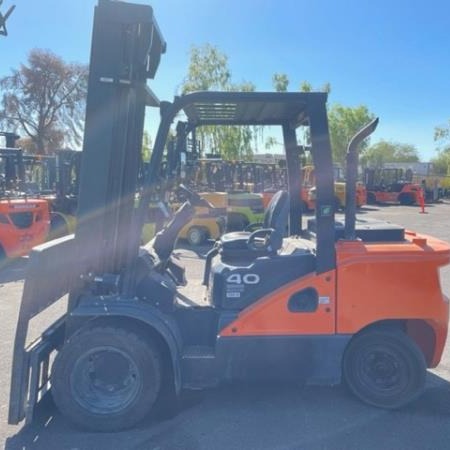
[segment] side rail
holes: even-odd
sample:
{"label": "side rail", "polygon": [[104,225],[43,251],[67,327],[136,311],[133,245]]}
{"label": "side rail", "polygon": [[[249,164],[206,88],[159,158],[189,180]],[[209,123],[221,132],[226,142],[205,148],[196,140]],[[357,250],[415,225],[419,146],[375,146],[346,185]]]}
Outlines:
{"label": "side rail", "polygon": [[13,358],[8,423],[17,424],[25,418],[27,423],[31,422],[35,406],[49,389],[49,361],[50,355],[64,339],[64,332],[65,316],[61,317],[46,330],[42,334],[36,341],[26,346],[27,335],[30,320],[59,300],[69,292],[78,272],[73,235],[69,235],[34,248],[31,252],[27,269],[16,331]]}

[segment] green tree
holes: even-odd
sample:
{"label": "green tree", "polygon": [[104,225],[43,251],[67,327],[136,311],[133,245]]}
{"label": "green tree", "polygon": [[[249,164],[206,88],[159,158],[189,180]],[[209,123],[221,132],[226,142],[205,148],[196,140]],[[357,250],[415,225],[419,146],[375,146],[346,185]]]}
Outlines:
{"label": "green tree", "polygon": [[38,153],[48,153],[63,145],[73,145],[77,146],[81,143],[87,87],[87,69],[86,65],[67,63],[49,51],[35,49],[30,52],[27,64],[22,64],[19,69],[13,70],[11,75],[5,77],[0,80],[0,88],[2,92],[0,111],[0,120],[3,126],[17,131],[28,136],[34,143]]}
{"label": "green tree", "polygon": [[272,81],[274,88],[277,92],[286,92],[289,84],[289,80],[286,74],[280,73],[275,73],[272,77]]}
{"label": "green tree", "polygon": [[311,83],[310,83],[307,81],[302,81],[300,84],[299,88],[300,92],[312,92],[313,89]]}
{"label": "green tree", "polygon": [[362,165],[368,167],[381,168],[386,162],[403,162],[407,163],[412,162],[419,162],[419,157],[417,148],[413,145],[382,140],[382,141],[376,143],[366,149],[361,157],[361,161]]}
{"label": "green tree", "polygon": [[435,174],[440,175],[446,175],[450,176],[450,147],[439,151],[437,157],[431,159],[433,166],[433,170]]}
{"label": "green tree", "polygon": [[[314,89],[311,83],[307,81],[302,81],[299,88],[300,92],[312,92],[315,90]],[[331,84],[328,82],[318,89],[319,91],[328,93],[328,95],[331,91]]]}
{"label": "green tree", "polygon": [[[231,79],[231,73],[228,67],[228,57],[215,47],[207,44],[201,47],[192,47],[187,76],[182,85],[182,92],[186,93],[201,90],[241,91],[247,92],[252,91],[256,88],[251,82],[233,83]],[[244,126],[239,127],[233,126],[205,126],[198,129],[197,137],[201,142],[201,148],[208,149],[210,153],[215,153],[226,159],[250,159],[253,154],[252,143],[258,130],[254,127]]]}
{"label": "green tree", "polygon": [[150,159],[153,145],[151,136],[150,135],[147,130],[144,130],[143,134],[142,149],[141,154],[142,152],[142,160],[147,163]]}
{"label": "green tree", "polygon": [[438,156],[432,159],[433,167],[434,172],[439,175],[450,175],[450,118],[446,124],[441,126],[436,127],[434,131],[434,139],[438,146]]}
{"label": "green tree", "polygon": [[229,90],[231,79],[231,73],[228,67],[228,57],[219,51],[216,47],[209,44],[206,44],[200,47],[192,46],[190,54],[190,61],[188,69],[188,74],[183,83],[181,92],[186,93],[201,90]]}
{"label": "green tree", "polygon": [[434,134],[434,140],[440,145],[446,146],[450,144],[450,118],[447,123],[447,124],[441,126],[435,127]]}
{"label": "green tree", "polygon": [[[334,161],[345,166],[345,159],[348,143],[355,133],[375,117],[364,104],[357,107],[349,107],[338,104],[334,104],[329,109],[328,113],[330,137]],[[359,147],[362,154],[370,143],[367,138]]]}

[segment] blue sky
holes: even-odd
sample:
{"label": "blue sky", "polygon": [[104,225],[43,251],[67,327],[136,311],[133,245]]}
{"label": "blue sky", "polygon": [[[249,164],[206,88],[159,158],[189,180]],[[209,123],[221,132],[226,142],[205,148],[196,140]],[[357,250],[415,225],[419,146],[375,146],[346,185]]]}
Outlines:
{"label": "blue sky", "polygon": [[[449,31],[450,3],[445,1],[387,0],[370,1],[362,0],[219,0],[156,0],[140,2],[151,4],[168,45],[155,80],[148,83],[161,99],[170,100],[177,91],[187,71],[191,45],[213,44],[229,57],[229,64],[234,82],[252,81],[259,90],[272,90],[272,75],[276,72],[286,73],[291,81],[289,89],[297,90],[301,81],[306,80],[318,88],[328,81],[332,88],[330,103],[338,102],[348,106],[367,105],[370,111],[380,116],[380,124],[372,142],[382,139],[415,144],[424,161],[435,155],[433,136],[434,126],[445,123],[450,116],[450,44]],[[0,77],[25,61],[29,50],[35,47],[49,49],[69,61],[88,62],[93,12],[97,0],[4,0],[2,12],[15,3],[16,8],[8,23],[9,37],[0,37]]]}

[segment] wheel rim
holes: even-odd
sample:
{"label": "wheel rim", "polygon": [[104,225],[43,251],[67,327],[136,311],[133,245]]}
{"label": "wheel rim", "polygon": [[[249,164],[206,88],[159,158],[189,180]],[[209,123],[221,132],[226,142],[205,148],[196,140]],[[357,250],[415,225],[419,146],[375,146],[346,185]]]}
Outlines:
{"label": "wheel rim", "polygon": [[76,361],[70,379],[72,393],[78,404],[91,412],[98,414],[112,414],[122,410],[132,403],[141,390],[142,384],[142,378],[138,367],[128,354],[114,347],[105,346],[95,348],[84,354]]}
{"label": "wheel rim", "polygon": [[199,245],[201,242],[202,238],[202,234],[200,230],[196,228],[192,229],[191,229],[189,233],[189,240],[191,244],[195,245]]}
{"label": "wheel rim", "polygon": [[408,368],[406,361],[398,355],[396,351],[382,347],[373,347],[366,350],[357,363],[357,370],[360,382],[368,390],[379,395],[394,395],[399,394],[407,388],[409,383]]}

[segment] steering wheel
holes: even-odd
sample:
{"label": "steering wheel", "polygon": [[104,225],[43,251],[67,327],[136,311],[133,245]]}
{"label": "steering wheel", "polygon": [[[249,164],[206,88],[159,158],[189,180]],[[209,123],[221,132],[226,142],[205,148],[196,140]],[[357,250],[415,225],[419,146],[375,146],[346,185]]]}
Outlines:
{"label": "steering wheel", "polygon": [[276,230],[272,228],[265,228],[257,230],[250,235],[247,241],[247,246],[249,250],[256,251],[274,252],[281,247],[283,239],[281,234]]}
{"label": "steering wheel", "polygon": [[194,206],[200,206],[210,208],[214,208],[214,206],[209,202],[198,194],[183,184],[180,184],[179,187],[183,192],[187,198],[188,201]]}

